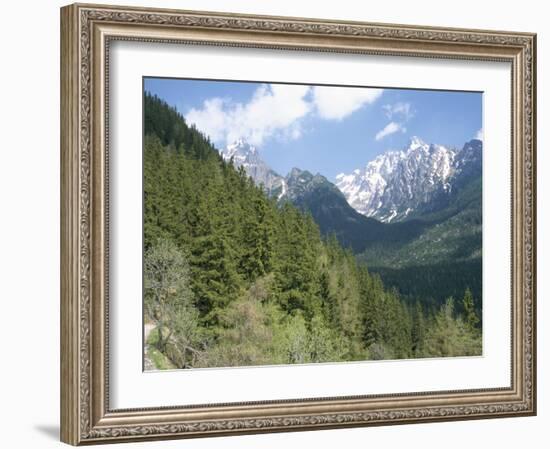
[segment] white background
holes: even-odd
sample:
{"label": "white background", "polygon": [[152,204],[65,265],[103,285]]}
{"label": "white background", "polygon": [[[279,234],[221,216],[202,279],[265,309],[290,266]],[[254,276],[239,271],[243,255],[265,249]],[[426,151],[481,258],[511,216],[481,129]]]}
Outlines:
{"label": "white background", "polygon": [[[1,217],[0,222],[0,280],[2,287],[0,400],[2,415],[2,447],[58,447],[59,383],[59,52],[59,1],[35,1],[17,7],[15,3],[3,6],[2,44],[1,101],[2,159],[0,166]],[[539,124],[550,121],[548,86],[545,81],[548,64],[548,31],[543,32],[548,13],[542,10],[544,2],[525,0],[521,2],[484,2],[464,0],[459,3],[395,0],[391,2],[358,2],[351,0],[320,2],[273,0],[263,2],[238,0],[137,1],[133,5],[218,10],[253,13],[418,24],[517,30],[538,32]],[[539,326],[539,417],[521,418],[299,433],[148,443],[148,447],[217,448],[269,448],[311,446],[328,448],[337,445],[349,447],[400,447],[453,448],[492,446],[508,448],[530,445],[542,447],[537,441],[547,435],[549,393],[547,388],[549,327]],[[550,187],[548,177],[543,175],[545,167],[550,167],[550,158],[545,150],[550,144],[548,132],[542,125],[539,130],[539,229],[549,228],[550,216],[542,201]],[[550,250],[547,235],[540,231],[538,240],[539,252],[539,317],[549,316],[545,300],[548,285],[548,264],[542,256]],[[134,444],[124,447],[147,447]]]}
{"label": "white background", "polygon": [[[112,408],[128,408],[318,397],[352,396],[356,395],[508,387],[510,383],[510,252],[510,195],[501,194],[510,188],[509,130],[511,73],[509,64],[467,61],[429,60],[415,58],[285,52],[267,52],[263,50],[115,42],[110,49],[110,168],[111,172],[110,253],[110,404]],[[221,78],[316,83],[411,87],[483,91],[484,178],[483,183],[484,228],[491,230],[483,235],[484,270],[483,303],[483,357],[330,364],[261,367],[233,369],[179,370],[167,372],[142,372],[142,336],[139,331],[144,313],[138,305],[142,295],[142,160],[140,156],[142,116],[142,78],[143,74],[176,77],[217,77]]]}

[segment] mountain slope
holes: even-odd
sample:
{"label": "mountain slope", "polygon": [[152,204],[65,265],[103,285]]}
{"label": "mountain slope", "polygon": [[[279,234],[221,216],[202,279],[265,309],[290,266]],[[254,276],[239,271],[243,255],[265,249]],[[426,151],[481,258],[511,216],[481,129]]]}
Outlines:
{"label": "mountain slope", "polygon": [[[448,206],[435,213],[427,214],[421,221],[426,225],[417,236],[402,244],[392,245],[377,243],[368,246],[356,257],[368,265],[371,271],[379,273],[386,284],[396,286],[401,293],[412,298],[432,298],[437,304],[449,297],[460,297],[465,288],[469,287],[475,297],[480,299],[482,294],[482,226],[481,177],[475,177],[456,190]],[[406,225],[419,220],[415,219],[394,224]],[[482,304],[478,302],[476,306],[479,310]]]}
{"label": "mountain slope", "polygon": [[361,256],[371,264],[398,267],[410,265],[420,265],[451,260],[457,261],[477,258],[481,256],[482,209],[481,204],[481,179],[477,178],[464,186],[447,207],[435,213],[425,216],[423,220],[417,219],[400,223],[405,226],[412,222],[420,222],[426,224],[421,232],[416,236],[398,247],[393,247],[372,245],[369,250]]}
{"label": "mountain slope", "polygon": [[342,245],[353,248],[355,252],[364,250],[366,246],[365,240],[370,238],[373,242],[381,238],[383,225],[377,221],[363,216],[350,207],[344,196],[336,187],[320,174],[313,175],[309,172],[293,168],[286,178],[288,190],[283,200],[290,202],[306,212],[310,213],[324,235],[334,234]]}
{"label": "mountain slope", "polygon": [[372,218],[366,217],[353,209],[347,202],[344,196],[335,185],[319,174],[314,175],[307,171],[293,168],[285,179],[288,187],[284,200],[290,202],[304,211],[310,213],[324,235],[335,235],[341,244],[352,249],[354,253],[360,253],[368,248],[379,244],[400,246],[420,235],[428,225],[420,220],[413,220],[405,223],[396,223],[386,224]]}

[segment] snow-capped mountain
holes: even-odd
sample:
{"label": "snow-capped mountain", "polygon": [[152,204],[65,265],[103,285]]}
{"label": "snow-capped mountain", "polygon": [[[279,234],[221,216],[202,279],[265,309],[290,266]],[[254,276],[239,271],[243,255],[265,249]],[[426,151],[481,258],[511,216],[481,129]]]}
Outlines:
{"label": "snow-capped mountain", "polygon": [[258,185],[262,185],[268,195],[280,198],[286,194],[287,188],[285,179],[270,168],[262,159],[257,148],[249,144],[243,138],[238,140],[227,146],[225,150],[221,151],[221,155],[225,161],[233,161],[234,166],[238,168],[243,167],[245,171],[254,181]]}
{"label": "snow-capped mountain", "polygon": [[[435,211],[446,206],[454,191],[470,179],[481,174],[482,142],[478,140],[469,141],[459,150],[435,144],[428,144],[414,136],[402,151],[389,151],[380,155],[370,162],[362,169],[357,169],[349,174],[339,174],[336,178],[336,185],[351,207],[364,216],[373,218],[386,223],[399,221]],[[330,182],[320,174],[314,175],[308,172],[295,168],[285,178],[272,170],[262,158],[257,148],[249,144],[243,139],[239,139],[220,152],[224,160],[233,162],[236,167],[242,167],[257,185],[262,185],[268,195],[277,199],[299,203],[314,190]]]}
{"label": "snow-capped mountain", "polygon": [[436,204],[449,196],[461,176],[481,173],[482,142],[478,140],[467,142],[462,149],[458,150],[435,144],[428,144],[414,136],[402,151],[390,151],[380,155],[370,162],[362,169],[357,169],[349,174],[339,174],[336,178],[336,185],[345,196],[349,204],[357,211],[365,216],[372,217],[384,222],[400,221]]}

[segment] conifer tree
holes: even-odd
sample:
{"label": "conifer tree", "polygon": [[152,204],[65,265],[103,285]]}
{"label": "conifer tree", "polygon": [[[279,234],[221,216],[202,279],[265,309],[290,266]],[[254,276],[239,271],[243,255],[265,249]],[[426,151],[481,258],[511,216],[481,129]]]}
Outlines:
{"label": "conifer tree", "polygon": [[250,281],[271,271],[272,266],[273,248],[273,223],[267,200],[262,196],[262,192],[256,191],[254,194],[250,204],[250,212],[242,217],[243,235],[243,241],[241,259],[241,268],[246,278]]}
{"label": "conifer tree", "polygon": [[198,204],[197,217],[194,228],[194,236],[192,244],[192,277],[193,289],[195,293],[197,306],[201,313],[202,318],[210,325],[216,325],[219,321],[219,313],[234,297],[239,285],[239,281],[235,266],[235,263],[227,236],[223,234],[223,228],[220,224],[221,217],[216,217],[215,211],[216,195],[216,186],[209,185]]}
{"label": "conifer tree", "polygon": [[413,311],[412,322],[412,350],[415,356],[421,356],[423,349],[426,330],[425,318],[424,311],[422,305],[419,301],[416,301]]}
{"label": "conifer tree", "polygon": [[479,319],[475,310],[474,299],[471,290],[467,288],[464,295],[463,300],[463,307],[465,315],[465,320],[472,330],[476,329],[479,323]]}

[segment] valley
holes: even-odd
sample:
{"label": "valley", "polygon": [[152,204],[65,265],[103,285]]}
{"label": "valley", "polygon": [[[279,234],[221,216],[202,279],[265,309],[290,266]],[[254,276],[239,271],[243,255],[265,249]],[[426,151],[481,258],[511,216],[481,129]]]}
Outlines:
{"label": "valley", "polygon": [[221,152],[223,159],[241,168],[278,203],[289,202],[311,215],[324,236],[334,235],[343,246],[351,249],[359,261],[366,263],[371,271],[379,273],[386,284],[397,288],[403,296],[412,302],[419,300],[428,304],[440,305],[450,296],[459,298],[468,287],[476,299],[476,309],[481,310],[482,205],[481,201],[482,141],[473,139],[457,149],[426,143],[414,136],[402,151],[387,151],[349,174],[338,174],[334,184],[321,174],[294,168],[284,177],[274,171],[262,159],[258,150],[241,139]]}

